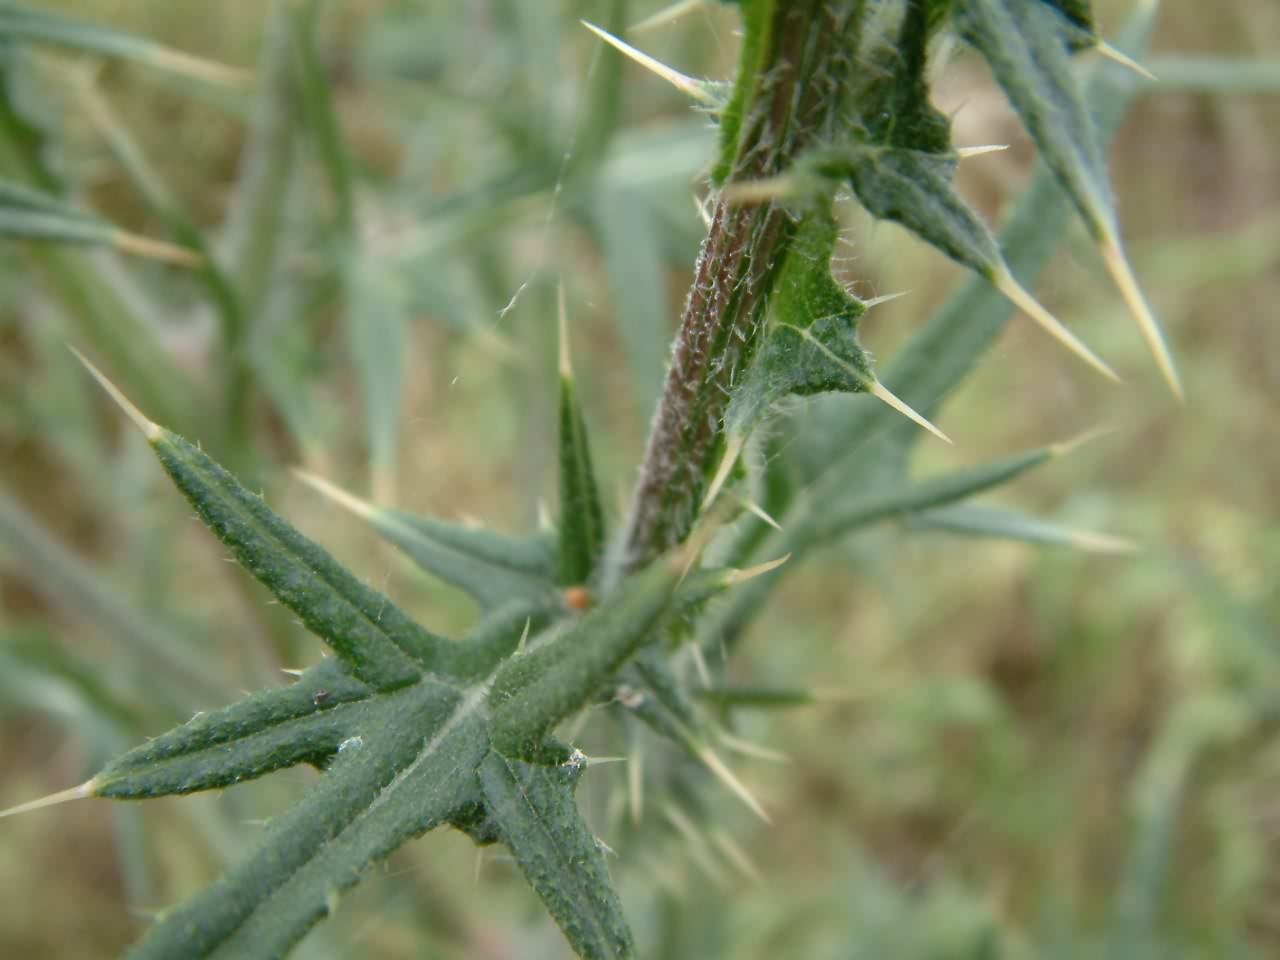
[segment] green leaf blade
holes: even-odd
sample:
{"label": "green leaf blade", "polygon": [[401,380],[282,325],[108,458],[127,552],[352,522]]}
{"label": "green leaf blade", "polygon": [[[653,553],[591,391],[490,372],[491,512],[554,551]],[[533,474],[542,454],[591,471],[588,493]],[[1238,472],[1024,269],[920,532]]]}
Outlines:
{"label": "green leaf blade", "polygon": [[954,14],[957,28],[964,39],[981,53],[1045,159],[1094,235],[1100,239],[1117,235],[1114,210],[1098,135],[1070,68],[1071,35],[1064,21],[1065,11],[1055,10],[1056,4],[1018,0],[957,0]]}
{"label": "green leaf blade", "polygon": [[592,577],[604,548],[606,534],[603,515],[594,474],[585,420],[577,399],[575,384],[570,371],[562,370],[560,380],[559,422],[560,550],[560,583],[565,586],[586,583]]}
{"label": "green leaf blade", "polygon": [[135,960],[169,960],[174,957],[245,958],[280,958],[318,921],[333,911],[338,895],[357,881],[366,868],[412,838],[448,820],[477,798],[473,773],[487,749],[475,696],[462,697],[450,688],[426,681],[381,697],[363,726],[363,733],[340,750],[321,782],[292,808],[270,822],[256,851],[213,885],[157,922],[130,955]]}
{"label": "green leaf blade", "polygon": [[573,766],[545,767],[509,760],[492,751],[480,767],[479,777],[490,814],[524,874],[578,954],[587,960],[623,960],[634,956],[634,944],[618,898],[612,886],[600,845],[579,813],[572,791],[579,770]]}
{"label": "green leaf blade", "polygon": [[374,692],[353,677],[339,660],[331,658],[306,671],[298,681],[285,688],[258,692],[230,707],[197,715],[185,724],[118,757],[94,778],[94,795],[116,799],[136,799],[220,788],[303,762],[320,764],[360,728],[364,712],[355,708]]}
{"label": "green leaf blade", "polygon": [[527,654],[510,659],[497,673],[491,694],[490,727],[494,745],[503,755],[513,759],[544,760],[548,754],[546,739],[555,725],[583,706],[652,635],[668,608],[680,577],[668,560],[661,559],[627,582],[558,637]]}
{"label": "green leaf blade", "polygon": [[261,498],[246,491],[230,474],[192,444],[169,431],[160,431],[151,444],[165,469],[205,523],[231,549],[241,564],[354,668],[358,677],[379,690],[409,684],[438,661],[446,641],[429,633],[397,608],[386,596],[366,586],[321,548],[272,511]]}

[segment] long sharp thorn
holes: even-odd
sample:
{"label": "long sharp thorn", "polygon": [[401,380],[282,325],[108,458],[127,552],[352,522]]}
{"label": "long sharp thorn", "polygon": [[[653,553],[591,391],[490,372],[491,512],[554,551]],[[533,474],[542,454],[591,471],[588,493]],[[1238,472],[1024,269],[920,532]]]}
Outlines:
{"label": "long sharp thorn", "polygon": [[0,818],[12,816],[78,799],[92,797],[95,784],[94,780],[89,780],[81,785],[31,801],[16,806],[0,812]]}
{"label": "long sharp thorn", "polygon": [[741,452],[746,441],[746,437],[743,433],[730,437],[726,447],[725,453],[700,506],[700,513],[705,513],[715,500],[727,479]]}
{"label": "long sharp thorn", "polygon": [[792,555],[788,553],[780,558],[742,569],[730,568],[723,575],[723,581],[726,586],[738,584],[770,572],[786,563]]}
{"label": "long sharp thorn", "polygon": [[569,331],[563,279],[558,283],[557,296],[559,333],[559,372],[561,377],[566,380],[572,380],[572,370],[569,340]]}
{"label": "long sharp thorn", "polygon": [[952,440],[939,429],[894,394],[878,380],[873,379],[866,383],[866,388],[869,393],[949,444],[953,444]]}
{"label": "long sharp thorn", "polygon": [[377,509],[373,504],[361,499],[320,477],[298,468],[293,468],[291,472],[299,480],[319,493],[357,516],[367,520],[375,517]]}
{"label": "long sharp thorn", "polygon": [[763,522],[777,531],[782,532],[782,526],[771,516],[756,502],[746,497],[737,497],[738,502],[747,510]]}
{"label": "long sharp thorn", "polygon": [[138,426],[149,441],[153,442],[162,436],[162,428],[150,420],[93,364],[74,346],[67,346],[110,397],[131,420]]}
{"label": "long sharp thorn", "polygon": [[863,301],[863,305],[867,309],[898,299],[911,293],[913,291],[907,290],[893,293],[880,295]]}
{"label": "long sharp thorn", "polygon": [[987,144],[962,147],[958,147],[955,152],[960,159],[967,159],[995,152],[1000,152],[1008,149],[1008,144]]}
{"label": "long sharp thorn", "polygon": [[1098,53],[1108,59],[1135,72],[1149,81],[1158,82],[1158,77],[1145,67],[1126,54],[1105,41],[1099,41],[1096,46]]}
{"label": "long sharp thorn", "polygon": [[1119,377],[1111,367],[1104,362],[1023,288],[1006,268],[1002,267],[992,276],[992,283],[1000,292],[1047,332],[1095,369],[1114,382],[1121,382]]}
{"label": "long sharp thorn", "polygon": [[1163,333],[1148,304],[1139,286],[1117,238],[1113,235],[1104,239],[1101,252],[1106,268],[1111,275],[1155,358],[1163,376],[1175,398],[1181,403],[1185,401],[1185,395],[1176,366]]}
{"label": "long sharp thorn", "polygon": [[693,99],[708,105],[714,105],[716,101],[714,96],[698,81],[679,72],[637,49],[619,38],[582,19],[581,24],[634,61],[667,81]]}
{"label": "long sharp thorn", "polygon": [[640,33],[674,22],[675,20],[706,6],[706,0],[679,0],[626,29],[628,33]]}
{"label": "long sharp thorn", "polygon": [[525,652],[531,626],[531,618],[527,617],[522,633],[517,645],[516,654],[522,654]]}
{"label": "long sharp thorn", "polygon": [[772,820],[755,797],[709,747],[699,747],[696,752],[698,759],[732,792],[740,799],[759,817],[766,823],[772,824]]}

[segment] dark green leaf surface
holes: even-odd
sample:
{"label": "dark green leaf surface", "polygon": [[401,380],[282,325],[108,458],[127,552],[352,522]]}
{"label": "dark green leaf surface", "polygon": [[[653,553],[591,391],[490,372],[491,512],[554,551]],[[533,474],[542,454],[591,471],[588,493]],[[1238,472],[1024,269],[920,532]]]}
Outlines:
{"label": "dark green leaf surface", "polygon": [[1105,166],[1097,132],[1071,70],[1072,24],[1082,12],[1080,3],[1059,4],[1021,0],[956,0],[954,17],[958,31],[983,56],[1041,152],[1042,157],[1072,199],[1093,234],[1100,240],[1116,235],[1115,217]]}
{"label": "dark green leaf surface", "polygon": [[632,936],[610,881],[601,846],[584,821],[574,799],[574,787],[581,769],[573,763],[551,768],[510,760],[494,752],[489,754],[480,768],[480,780],[490,815],[525,876],[580,955],[591,960],[614,960],[633,956]]}
{"label": "dark green leaf surface", "polygon": [[486,752],[477,694],[465,698],[440,684],[424,681],[371,701],[363,710],[346,708],[350,735],[332,743],[335,754],[320,783],[287,812],[270,821],[255,852],[201,894],[163,917],[131,955],[137,958],[209,957],[228,958],[280,957],[316,922],[334,910],[340,893],[355,883],[369,864],[384,857],[406,841],[450,819],[475,801],[474,771]]}
{"label": "dark green leaf surface", "polygon": [[[565,585],[584,584],[592,577],[605,545],[604,520],[593,469],[585,421],[571,372],[566,363],[560,374],[559,421],[559,441],[560,533],[560,582]],[[561,349],[567,351],[567,343]]]}
{"label": "dark green leaf surface", "polygon": [[326,552],[274,513],[261,498],[246,491],[234,478],[195,446],[171,432],[162,431],[152,443],[162,464],[206,524],[232,550],[238,561],[350,664],[361,679],[380,690],[409,684],[436,663],[444,642],[410,619],[385,596],[365,585]]}

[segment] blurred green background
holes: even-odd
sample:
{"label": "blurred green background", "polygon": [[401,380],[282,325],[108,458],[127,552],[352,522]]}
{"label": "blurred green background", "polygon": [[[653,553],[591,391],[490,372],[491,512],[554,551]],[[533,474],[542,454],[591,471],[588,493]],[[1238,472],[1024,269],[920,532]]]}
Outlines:
{"label": "blurred green background", "polygon": [[[254,73],[253,85],[180,76],[146,64],[0,40],[8,137],[0,156],[2,177],[64,188],[84,206],[137,234],[175,240],[196,229],[238,282],[239,324],[200,272],[99,251],[0,241],[0,808],[85,781],[109,755],[318,658],[320,647],[233,568],[63,345],[83,348],[150,414],[236,465],[277,509],[434,629],[457,632],[474,611],[289,475],[297,464],[383,503],[522,531],[553,498],[555,282],[562,277],[598,466],[617,515],[624,506],[703,227],[697,213],[715,133],[674,91],[633,65],[611,71],[578,17],[620,28],[658,10],[654,1],[332,0],[311,23],[297,3],[63,0],[38,4]],[[1112,151],[1112,172],[1131,255],[1180,360],[1190,400],[1174,406],[1082,231],[1073,231],[1034,291],[1124,375],[1123,388],[1104,383],[1019,317],[938,420],[957,445],[922,444],[919,469],[962,465],[1104,427],[1111,432],[991,498],[1059,523],[1134,540],[1140,551],[1120,556],[878,527],[794,569],[734,656],[733,677],[821,691],[816,705],[742,717],[746,735],[788,762],[738,758],[734,765],[775,815],[767,829],[721,792],[645,795],[651,824],[611,862],[646,957],[1266,957],[1280,952],[1280,444],[1275,441],[1280,362],[1280,7],[1270,0],[1168,1],[1159,15],[1149,62],[1162,81],[1143,88]],[[88,800],[0,822],[0,957],[114,957],[156,912],[209,882],[313,776],[300,769],[213,795],[120,805]],[[301,957],[567,957],[567,946],[500,852],[439,832],[394,855],[298,950]],[[841,274],[864,296],[910,292],[868,313],[862,339],[886,359],[962,279],[961,271],[898,230],[849,210]],[[936,88],[961,144],[1009,143],[1009,150],[964,161],[963,189],[994,222],[1028,178],[1034,151],[976,59],[956,52]],[[689,74],[727,78],[736,57],[733,7],[710,6],[631,39]],[[622,815],[628,771],[622,763],[594,770],[584,788],[597,832],[609,843]],[[316,103],[293,27],[312,34],[338,124]],[[797,416],[804,446],[821,449],[820,420]],[[1120,25],[1129,3],[1098,3],[1103,28]],[[701,839],[682,831],[694,811]]]}

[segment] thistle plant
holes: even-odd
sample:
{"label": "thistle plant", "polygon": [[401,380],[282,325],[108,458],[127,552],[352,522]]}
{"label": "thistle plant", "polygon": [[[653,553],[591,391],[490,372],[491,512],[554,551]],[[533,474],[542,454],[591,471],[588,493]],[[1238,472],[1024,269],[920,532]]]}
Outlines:
{"label": "thistle plant", "polygon": [[[1100,38],[1089,3],[1031,0],[739,0],[743,34],[737,75],[731,83],[685,77],[601,27],[587,25],[608,44],[675,82],[718,129],[708,226],[624,522],[609,528],[590,451],[591,404],[575,381],[567,312],[561,292],[558,433],[559,513],[551,527],[520,538],[368,503],[311,473],[304,481],[365,521],[430,573],[473,597],[482,615],[462,637],[444,637],[419,624],[279,514],[199,446],[149,418],[166,391],[146,389],[138,405],[87,360],[85,365],[144,435],[168,477],[236,561],[329,648],[330,655],[298,672],[294,681],[197,716],[112,760],[86,784],[42,802],[88,796],[130,801],[216,789],[304,763],[322,772],[295,807],[271,820],[253,851],[206,890],[159,917],[130,955],[142,958],[284,956],[375,863],[422,834],[444,825],[506,848],[577,954],[590,958],[628,958],[637,952],[600,842],[580,811],[574,790],[594,765],[565,730],[570,719],[635,721],[685,754],[764,819],[770,816],[717,752],[725,713],[743,705],[805,699],[768,681],[742,688],[715,676],[695,693],[675,661],[685,652],[732,646],[781,576],[806,553],[854,529],[888,518],[963,532],[1124,550],[1122,540],[1074,531],[968,502],[1071,449],[1058,443],[920,481],[907,475],[907,457],[925,430],[947,440],[928,420],[1017,308],[1106,378],[1116,373],[1028,292],[1070,209],[1086,227],[1175,395],[1182,390],[1164,338],[1128,266],[1107,180],[1103,149],[1137,75],[1135,63],[1092,63],[1087,87],[1076,62],[1103,54],[1128,59]],[[857,340],[858,319],[875,303],[857,298],[831,273],[838,232],[836,204],[847,193],[874,217],[897,222],[976,275],[882,372]],[[963,42],[985,60],[1039,151],[1043,166],[999,240],[952,184],[956,167],[973,149],[952,142],[949,120],[930,103],[933,53],[945,39]],[[33,179],[0,184],[0,230],[21,238],[117,246],[186,261],[201,269],[227,328],[229,435],[217,441],[247,470],[243,420],[255,394],[239,354],[247,312],[263,294],[229,280],[217,257],[169,206],[175,244],[139,241]],[[788,398],[844,393],[869,396],[820,409],[830,456],[792,464],[770,453],[771,423],[796,414]],[[347,252],[359,238],[328,92],[315,82],[306,88],[336,197],[335,243]],[[4,3],[10,40],[102,44],[102,37]],[[1155,9],[1144,2],[1119,47],[1137,51]]]}

